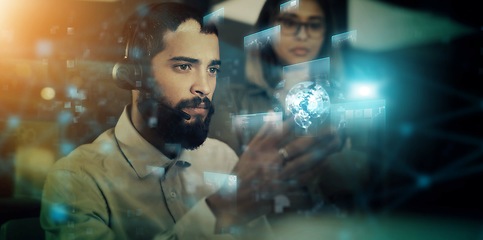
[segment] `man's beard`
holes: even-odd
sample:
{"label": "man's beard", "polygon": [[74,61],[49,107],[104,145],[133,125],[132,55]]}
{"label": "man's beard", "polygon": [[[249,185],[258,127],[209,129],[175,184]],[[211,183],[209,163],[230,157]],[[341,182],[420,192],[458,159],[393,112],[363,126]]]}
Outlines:
{"label": "man's beard", "polygon": [[[207,138],[211,117],[214,112],[214,108],[210,100],[206,97],[202,99],[198,97],[187,100],[183,100],[177,104],[173,109],[164,98],[156,99],[148,93],[148,94],[141,92],[140,96],[137,102],[138,108],[147,124],[151,128],[168,144],[178,144],[183,148],[191,150],[198,148]],[[183,108],[193,108],[197,107],[202,103],[204,103],[208,113],[204,121],[200,115],[191,115],[191,123],[186,122],[181,113]]]}

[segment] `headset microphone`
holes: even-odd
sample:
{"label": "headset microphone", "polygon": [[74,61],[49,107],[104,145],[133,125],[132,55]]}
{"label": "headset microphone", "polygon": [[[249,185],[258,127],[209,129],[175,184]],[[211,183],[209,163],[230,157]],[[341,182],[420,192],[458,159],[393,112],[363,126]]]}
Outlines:
{"label": "headset microphone", "polygon": [[191,115],[181,110],[174,108],[171,107],[163,103],[159,102],[158,101],[158,106],[160,106],[164,109],[170,111],[174,113],[180,117],[186,120],[190,120],[191,119]]}
{"label": "headset microphone", "polygon": [[190,120],[191,119],[191,115],[190,115],[187,113],[181,110],[179,110],[175,109],[182,118],[186,120]]}

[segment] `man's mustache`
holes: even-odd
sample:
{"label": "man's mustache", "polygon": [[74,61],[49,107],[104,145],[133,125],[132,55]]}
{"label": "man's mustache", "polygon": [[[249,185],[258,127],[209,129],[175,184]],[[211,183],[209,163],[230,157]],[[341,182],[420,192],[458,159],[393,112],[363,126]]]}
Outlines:
{"label": "man's mustache", "polygon": [[212,103],[210,99],[206,98],[207,97],[203,98],[196,97],[188,100],[183,100],[179,103],[178,103],[176,107],[177,109],[190,108],[199,108],[202,103],[204,104],[203,108],[205,109],[209,109],[212,107]]}

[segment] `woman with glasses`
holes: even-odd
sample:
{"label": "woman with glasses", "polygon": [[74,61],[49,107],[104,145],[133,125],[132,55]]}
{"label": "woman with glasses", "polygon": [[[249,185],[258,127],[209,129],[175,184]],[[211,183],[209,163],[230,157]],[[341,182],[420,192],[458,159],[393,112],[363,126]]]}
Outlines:
{"label": "woman with glasses", "polygon": [[[308,64],[300,64],[324,58],[329,56],[332,21],[331,11],[327,0],[300,0],[296,1],[278,0],[266,0],[255,26],[255,31],[259,35],[251,42],[245,42],[245,78],[242,84],[231,83],[227,91],[222,90],[215,93],[214,100],[216,111],[211,121],[210,132],[211,137],[219,139],[227,143],[239,154],[248,150],[247,146],[264,123],[271,120],[276,122],[286,118],[285,97],[288,91],[296,84],[303,81],[313,81]],[[275,211],[312,211],[317,208],[321,211],[339,211],[340,207],[348,210],[351,201],[346,196],[356,192],[368,176],[367,165],[363,158],[349,155],[345,154],[334,154],[329,159],[323,158],[321,168],[311,170],[315,175],[307,174],[307,178],[319,185],[316,192],[312,187],[308,188],[299,186],[292,196],[288,196],[289,205],[274,206]],[[297,71],[289,76],[283,74],[283,66],[302,65]],[[285,149],[281,149],[280,155],[283,160],[295,153]],[[279,32],[278,37],[266,33],[274,29]],[[354,162],[358,162],[357,174],[353,171]],[[270,112],[280,113],[278,118],[268,114]],[[299,179],[290,179],[296,184]],[[323,207],[319,204],[324,202]]]}
{"label": "woman with glasses", "polygon": [[276,25],[280,25],[280,36],[279,40],[263,49],[260,58],[275,65],[288,65],[300,63],[328,56],[328,51],[330,46],[331,18],[328,4],[323,0],[299,0],[297,5],[283,8],[283,1],[267,1],[262,9],[255,27],[260,31]]}
{"label": "woman with glasses", "polygon": [[[239,115],[273,112],[284,112],[284,101],[287,91],[297,82],[309,80],[299,76],[290,78],[291,80],[283,81],[282,70],[284,66],[306,62],[329,56],[332,19],[327,0],[297,0],[293,1],[281,0],[267,0],[263,6],[255,26],[255,33],[263,37],[258,37],[251,46],[245,48],[246,57],[245,72],[245,81],[241,84],[231,84],[227,91],[218,91],[214,99],[217,109],[211,124],[210,133],[212,137],[217,138],[229,144],[240,155],[244,149],[257,131],[260,124],[255,127],[251,126],[247,129],[232,124],[233,116],[241,116]],[[280,29],[276,36],[264,37],[263,33],[274,28]]]}

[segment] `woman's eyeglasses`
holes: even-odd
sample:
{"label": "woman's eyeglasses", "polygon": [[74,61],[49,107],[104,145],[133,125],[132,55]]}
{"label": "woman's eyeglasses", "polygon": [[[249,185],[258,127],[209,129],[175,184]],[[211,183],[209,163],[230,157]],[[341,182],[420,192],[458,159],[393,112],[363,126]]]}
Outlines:
{"label": "woman's eyeglasses", "polygon": [[303,26],[305,30],[310,37],[314,38],[318,38],[323,36],[324,32],[326,26],[324,21],[316,20],[312,20],[307,22],[303,22],[290,18],[284,17],[281,17],[277,18],[276,22],[280,23],[281,27],[281,33],[284,35],[297,35]]}

